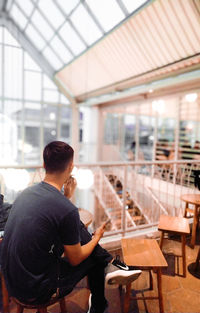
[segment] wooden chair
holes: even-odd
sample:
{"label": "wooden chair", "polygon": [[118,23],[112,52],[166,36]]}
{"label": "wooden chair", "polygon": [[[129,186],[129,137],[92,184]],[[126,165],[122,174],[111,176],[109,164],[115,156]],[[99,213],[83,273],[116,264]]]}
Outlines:
{"label": "wooden chair", "polygon": [[43,305],[34,305],[26,304],[21,302],[16,298],[12,297],[12,300],[16,303],[17,309],[16,313],[23,313],[24,309],[28,309],[32,310],[35,309],[40,313],[47,313],[47,307],[48,307],[58,302],[59,302],[60,306],[60,312],[63,313],[67,313],[66,305],[65,303],[65,299],[63,298],[58,298],[56,295],[49,300],[49,302]]}
{"label": "wooden chair", "polygon": [[160,249],[162,250],[164,235],[165,233],[169,233],[176,234],[181,236],[182,248],[182,255],[181,255],[183,262],[183,277],[186,277],[186,254],[185,250],[186,240],[186,234],[190,234],[190,230],[188,220],[186,219],[187,218],[171,216],[163,215],[161,216],[160,217],[160,222],[159,220],[158,230],[161,231],[160,245]]}

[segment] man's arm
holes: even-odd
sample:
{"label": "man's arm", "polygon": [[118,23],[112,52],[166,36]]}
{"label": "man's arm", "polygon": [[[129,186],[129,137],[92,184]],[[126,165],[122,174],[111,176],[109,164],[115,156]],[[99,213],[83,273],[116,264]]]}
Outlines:
{"label": "man's arm", "polygon": [[105,223],[96,230],[93,237],[90,242],[89,242],[86,244],[81,246],[81,244],[80,243],[73,245],[64,245],[64,254],[67,259],[72,266],[76,266],[86,259],[92,252],[102,236],[105,230]]}

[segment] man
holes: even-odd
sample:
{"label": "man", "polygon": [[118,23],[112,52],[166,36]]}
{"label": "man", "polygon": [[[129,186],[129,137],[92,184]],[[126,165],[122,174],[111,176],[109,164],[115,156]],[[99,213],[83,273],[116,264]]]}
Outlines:
{"label": "man", "polygon": [[[72,291],[77,282],[87,275],[92,295],[90,313],[103,313],[107,305],[107,302],[104,296],[104,270],[108,263],[126,269],[107,274],[107,280],[111,282],[120,282],[124,279],[129,280],[135,280],[140,274],[141,270],[133,270],[127,271],[129,268],[118,260],[113,260],[112,256],[105,250],[98,243],[104,232],[105,228],[105,223],[95,231],[94,235],[91,236],[80,220],[78,209],[71,203],[69,199],[72,195],[76,185],[75,181],[71,176],[71,172],[73,168],[73,158],[74,150],[67,144],[60,141],[55,141],[48,144],[45,148],[43,154],[44,162],[44,166],[46,173],[44,180],[40,183],[24,190],[17,198],[14,203],[5,228],[2,251],[2,269],[6,281],[9,294],[17,298],[22,302],[36,304],[45,304],[55,292],[62,298]],[[64,190],[65,196],[60,192],[64,184],[65,186]]]}

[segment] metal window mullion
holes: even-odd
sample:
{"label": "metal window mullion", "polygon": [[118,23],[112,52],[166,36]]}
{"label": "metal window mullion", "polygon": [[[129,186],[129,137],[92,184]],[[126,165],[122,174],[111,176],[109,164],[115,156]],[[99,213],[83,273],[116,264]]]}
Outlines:
{"label": "metal window mullion", "polygon": [[59,4],[55,1],[57,6],[57,7],[61,13],[62,13],[66,20],[65,22],[67,21],[73,29],[79,38],[84,44],[88,49],[89,46],[88,45],[82,36],[76,28],[72,21],[70,19],[71,14],[72,14],[79,5],[80,3],[77,4],[77,5],[72,11],[69,15],[68,17],[63,11]]}
{"label": "metal window mullion", "polygon": [[130,14],[129,13],[127,9],[122,0],[115,0],[118,4],[121,9],[125,15],[126,17]]}
{"label": "metal window mullion", "polygon": [[21,160],[23,166],[24,164],[24,154],[25,138],[25,106],[25,79],[24,62],[24,49],[20,49],[22,50],[22,113],[21,130],[22,146],[22,151]]}
{"label": "metal window mullion", "polygon": [[65,42],[59,34],[59,31],[63,26],[66,22],[67,21],[64,21],[55,32],[53,36],[47,41],[46,40],[47,45],[41,50],[42,53],[46,47],[47,46],[49,46],[54,38],[54,37],[58,36],[61,41],[69,51],[72,55],[74,58],[75,56],[73,52],[69,46]]}
{"label": "metal window mullion", "polygon": [[39,146],[40,154],[40,161],[42,164],[43,160],[43,155],[44,139],[44,73],[41,73],[41,103],[40,101],[41,106],[41,110],[40,127],[40,148]]}
{"label": "metal window mullion", "polygon": [[8,0],[6,6],[5,11],[9,12],[12,8],[12,6],[14,2],[14,0]]}
{"label": "metal window mullion", "polygon": [[29,17],[24,10],[22,10],[24,9],[20,7],[16,1],[15,4],[19,10],[25,17],[26,19],[27,17],[27,22],[23,30],[24,33],[30,23],[30,21],[33,15],[36,8],[35,4],[34,3],[34,7]]}
{"label": "metal window mullion", "polygon": [[[1,59],[2,65],[2,71],[1,75],[2,81],[2,113],[4,116],[5,112],[4,107],[5,107],[4,103],[5,101],[4,97],[5,93],[5,82],[4,84],[5,70],[4,68],[5,64],[5,53],[4,48],[5,48],[3,44],[2,45],[2,61]],[[2,144],[2,148],[0,149],[2,152],[2,156],[4,155],[5,147],[6,146]],[[3,26],[2,37],[2,43],[4,43],[4,28]],[[4,127],[2,127],[2,138],[4,138]]]}
{"label": "metal window mullion", "polygon": [[93,12],[90,8],[85,1],[81,3],[83,4],[83,5],[92,19],[95,23],[96,25],[103,34],[104,35],[105,35],[105,31],[100,23],[96,17]]}
{"label": "metal window mullion", "polygon": [[[52,39],[54,35],[57,34],[58,38],[62,41],[66,48],[67,49],[69,49],[70,51],[71,54],[71,49],[68,47],[62,39],[62,38],[59,33],[57,33],[53,25],[49,22],[48,18],[46,18],[45,14],[43,12],[39,7],[37,4],[37,9],[40,13],[51,29],[53,30],[54,34],[52,37]],[[46,41],[45,37],[42,38],[44,38],[46,43],[48,44],[47,39]],[[33,3],[33,0],[30,1]],[[31,23],[33,24],[32,20]]]}

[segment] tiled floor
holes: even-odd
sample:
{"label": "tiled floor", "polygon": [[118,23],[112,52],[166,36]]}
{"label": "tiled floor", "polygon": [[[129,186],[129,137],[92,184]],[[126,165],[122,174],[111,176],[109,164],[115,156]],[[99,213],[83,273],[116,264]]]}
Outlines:
{"label": "tiled floor", "polygon": [[[164,302],[164,313],[200,313],[200,279],[194,278],[187,270],[187,277],[183,279],[182,275],[177,275],[178,268],[175,266],[174,257],[168,255],[167,259],[169,262],[168,271],[162,275],[162,286]],[[88,304],[89,290],[85,287],[87,287],[86,281],[80,284],[66,299],[67,306],[69,313],[80,313],[87,312]],[[129,313],[155,313],[159,312],[158,301],[156,300],[139,300],[141,301],[132,300]],[[106,296],[109,302],[108,313],[122,313],[121,302],[122,304],[117,286],[108,286],[106,289]],[[140,295],[139,289],[141,290],[148,289],[148,272],[143,272],[139,279],[132,284],[132,293]],[[180,254],[180,242],[173,240],[166,240],[164,243],[164,252],[171,253]],[[187,265],[195,261],[199,247],[197,244],[193,250],[188,246],[186,247],[187,261]],[[48,312],[55,313],[60,312],[57,304],[48,308]],[[145,295],[150,295],[155,294],[158,290],[152,291],[145,291]],[[11,304],[11,313],[16,312],[15,305]],[[153,273],[154,285],[156,288],[156,278]],[[180,274],[182,268],[181,263],[179,267]],[[24,312],[31,312],[31,310],[27,311]]]}

